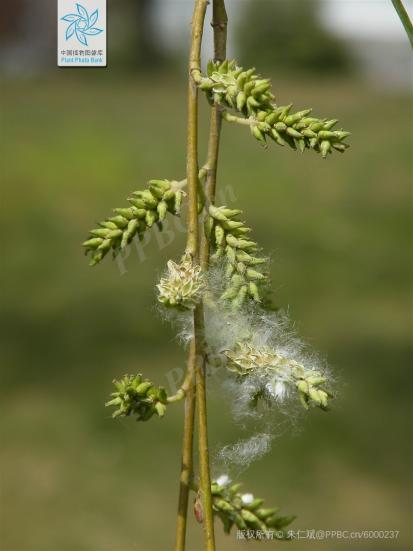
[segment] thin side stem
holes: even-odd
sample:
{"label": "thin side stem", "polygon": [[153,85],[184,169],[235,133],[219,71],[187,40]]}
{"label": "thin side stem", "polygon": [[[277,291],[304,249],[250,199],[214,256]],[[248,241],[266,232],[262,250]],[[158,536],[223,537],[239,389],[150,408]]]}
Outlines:
{"label": "thin side stem", "polygon": [[[185,377],[180,387],[175,394],[172,395],[167,398],[167,402],[170,403],[176,402],[182,400],[186,395],[190,389],[190,388],[193,383],[193,374],[190,369],[187,369]],[[189,362],[189,367],[192,367],[192,362]]]}
{"label": "thin side stem", "polygon": [[196,261],[198,256],[198,222],[197,199],[198,167],[198,93],[197,86],[193,78],[193,73],[199,73],[200,69],[200,56],[204,22],[207,5],[207,0],[196,0],[192,22],[191,43],[189,59],[189,64],[187,122],[187,175],[188,197],[188,224],[187,245],[186,250]]}
{"label": "thin side stem", "polygon": [[[179,181],[175,181],[173,182],[173,186],[175,190],[185,188],[187,185],[187,180],[186,178]],[[199,182],[202,182],[205,178],[207,174],[207,171],[206,166],[204,166],[199,170],[198,175]]]}
{"label": "thin side stem", "polygon": [[202,303],[196,307],[194,314],[195,336],[197,343],[197,353],[195,370],[196,378],[196,393],[198,426],[199,478],[200,482],[199,493],[201,500],[203,511],[203,519],[205,546],[206,551],[215,551],[214,522],[214,517],[212,507],[211,485],[209,459],[207,415],[206,389],[205,370],[205,350],[203,330],[204,328],[204,314]]}
{"label": "thin side stem", "polygon": [[228,18],[225,6],[225,0],[213,0],[213,16],[211,25],[212,25],[214,32],[214,57],[215,61],[224,61],[226,57],[227,30]]}
{"label": "thin side stem", "polygon": [[195,402],[194,374],[195,356],[195,341],[192,340],[189,351],[186,381],[188,380],[188,387],[186,391],[185,400],[184,427],[182,455],[182,460],[180,478],[180,486],[178,506],[178,513],[176,535],[176,542],[175,551],[184,551],[185,547],[187,519],[188,504],[193,465],[193,442],[194,424]]}
{"label": "thin side stem", "polygon": [[[223,111],[219,105],[215,105],[211,107],[209,138],[208,143],[208,153],[206,165],[207,171],[207,175],[205,189],[205,193],[207,205],[214,203],[216,191],[217,171]],[[213,0],[213,10],[212,23],[214,39],[214,61],[224,61],[226,57],[227,29],[228,19],[224,0]],[[209,263],[209,242],[203,234],[201,241],[200,252],[200,259],[201,267],[204,271],[207,270]]]}
{"label": "thin side stem", "polygon": [[401,0],[392,0],[393,5],[396,11],[405,30],[412,47],[413,49],[413,25],[408,14],[408,13]]}
{"label": "thin side stem", "polygon": [[[178,514],[176,532],[176,538],[175,551],[185,551],[187,519],[189,496],[193,471],[193,442],[195,411],[195,369],[196,355],[195,340],[193,339],[190,344],[188,356],[186,374],[183,383],[176,393],[168,398],[168,403],[172,403],[185,398],[184,411],[184,420],[181,471],[180,476],[180,484],[178,504]],[[207,173],[206,167],[204,166],[199,170],[198,177],[200,182],[206,177]],[[187,186],[187,178],[176,183],[177,187],[182,188]]]}
{"label": "thin side stem", "polygon": [[250,126],[256,122],[253,118],[247,118],[236,116],[226,111],[222,113],[222,117],[228,122],[235,123],[243,125]]}

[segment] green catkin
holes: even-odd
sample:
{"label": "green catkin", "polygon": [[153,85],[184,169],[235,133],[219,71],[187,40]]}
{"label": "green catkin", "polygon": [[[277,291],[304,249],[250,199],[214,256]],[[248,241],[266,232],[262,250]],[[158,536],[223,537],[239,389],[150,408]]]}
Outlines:
{"label": "green catkin", "polygon": [[172,214],[179,215],[182,199],[185,193],[176,186],[177,182],[165,180],[150,180],[147,189],[133,192],[132,197],[127,199],[131,205],[129,208],[114,208],[115,216],[107,219],[99,224],[100,227],[90,231],[90,238],[83,243],[86,254],[91,254],[90,266],[93,266],[100,262],[111,249],[115,256],[129,244],[136,235],[142,240],[145,231],[156,223],[160,229],[162,222],[168,212]]}
{"label": "green catkin", "polygon": [[148,421],[154,414],[163,417],[165,413],[167,404],[167,393],[163,387],[156,387],[148,380],[143,380],[142,375],[126,375],[119,381],[115,380],[113,381],[116,391],[111,394],[112,399],[105,404],[107,406],[114,406],[117,408],[112,415],[113,418],[124,416],[135,416],[137,421]]}
{"label": "green catkin", "polygon": [[211,257],[211,263],[217,262],[221,259],[225,259],[225,281],[224,290],[220,298],[224,301],[229,301],[234,309],[240,308],[248,297],[257,302],[261,302],[260,288],[264,284],[268,287],[268,276],[261,269],[266,267],[268,258],[254,255],[260,250],[255,242],[243,237],[251,231],[242,221],[237,220],[242,211],[233,209],[229,209],[224,206],[218,207],[211,205],[209,209],[209,216],[205,224],[205,232],[210,241],[214,251]]}
{"label": "green catkin", "polygon": [[214,514],[221,519],[225,532],[229,534],[234,525],[239,530],[249,530],[251,538],[262,539],[266,539],[272,537],[279,539],[287,539],[288,535],[284,528],[290,524],[295,518],[294,516],[277,516],[278,508],[263,508],[262,505],[265,500],[256,498],[250,493],[240,493],[241,484],[231,484],[227,476],[223,476],[212,482],[211,486],[212,502]]}
{"label": "green catkin", "polygon": [[339,122],[335,119],[321,119],[310,116],[311,108],[292,113],[292,104],[279,106],[274,102],[275,98],[271,91],[271,84],[269,79],[262,79],[252,68],[246,71],[235,62],[227,60],[223,62],[209,62],[206,76],[199,76],[197,84],[205,93],[210,102],[219,104],[236,111],[248,120],[252,135],[259,141],[265,143],[267,136],[281,146],[287,145],[302,152],[306,149],[312,149],[320,153],[324,158],[334,151],[343,152],[350,146],[343,141],[351,134],[343,130],[331,130]]}

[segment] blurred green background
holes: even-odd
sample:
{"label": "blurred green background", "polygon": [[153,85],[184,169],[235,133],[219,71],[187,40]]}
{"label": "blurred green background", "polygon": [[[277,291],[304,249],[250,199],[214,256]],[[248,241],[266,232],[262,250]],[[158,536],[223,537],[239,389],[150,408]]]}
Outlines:
{"label": "blurred green background", "polygon": [[[169,226],[170,246],[152,231],[144,249],[133,249],[122,266],[108,259],[96,268],[89,268],[80,246],[90,228],[152,177],[182,178],[185,170],[185,61],[165,46],[156,70],[133,56],[123,64],[114,44],[129,16],[126,7],[112,5],[118,34],[113,34],[114,58],[107,70],[63,70],[39,64],[33,73],[14,74],[3,62],[1,90],[3,200],[0,220],[3,243],[1,326],[2,375],[0,541],[1,551],[163,551],[173,548],[183,414],[181,405],[171,406],[165,419],[139,425],[128,419],[113,421],[103,404],[111,390],[111,379],[140,370],[159,384],[168,385],[167,372],[184,364],[185,352],[176,342],[173,329],[157,313],[154,286],[168,258],[180,255],[185,237],[178,226]],[[293,70],[277,71],[277,60],[255,64],[272,75],[278,103],[293,102],[298,109],[312,106],[316,115],[338,118],[352,133],[350,151],[324,160],[309,151],[302,155],[273,145],[263,150],[243,128],[224,126],[219,179],[232,203],[243,209],[259,243],[273,255],[272,274],[277,303],[288,310],[301,335],[327,358],[338,378],[339,395],[330,414],[312,411],[274,441],[272,452],[241,475],[246,489],[298,516],[292,528],[336,530],[400,530],[399,539],[302,541],[290,543],[250,543],[248,548],[388,550],[409,548],[410,484],[411,296],[411,89],[368,78],[358,66],[352,54],[337,46],[341,70],[330,71],[331,60],[304,72],[292,61]],[[209,397],[211,449],[236,440],[241,432],[229,414],[230,406],[222,393]],[[243,548],[244,543],[224,534],[217,521],[218,549],[229,551]],[[202,535],[190,512],[189,551],[202,550]],[[209,109],[201,97],[201,151],[205,151]],[[186,33],[189,25],[187,3],[174,2]],[[232,55],[242,54],[242,31],[232,40]],[[40,52],[53,59],[54,40]],[[286,46],[295,39],[293,30],[281,38]],[[250,58],[260,59],[260,48],[250,46]],[[237,13],[238,30],[246,24]],[[13,39],[4,32],[4,43],[10,45]]]}

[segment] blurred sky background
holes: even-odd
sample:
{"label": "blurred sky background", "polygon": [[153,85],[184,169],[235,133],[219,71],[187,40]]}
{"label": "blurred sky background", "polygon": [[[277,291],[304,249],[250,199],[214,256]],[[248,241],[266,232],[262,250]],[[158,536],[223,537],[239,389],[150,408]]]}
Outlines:
{"label": "blurred sky background", "polygon": [[[0,551],[166,551],[173,548],[182,430],[182,407],[171,405],[165,418],[138,425],[132,419],[112,420],[104,406],[113,378],[137,371],[168,387],[185,360],[185,352],[157,308],[154,287],[169,258],[179,257],[184,245],[183,222],[171,221],[164,235],[151,231],[143,247],[133,248],[122,263],[109,259],[90,269],[80,246],[88,231],[150,178],[182,179],[185,170],[186,60],[192,5],[191,0],[109,0],[109,65],[106,70],[56,68],[56,4],[47,0],[2,0],[0,17],[1,217],[2,254],[0,324],[2,402],[1,431]],[[410,45],[389,0],[229,0],[230,38],[227,54],[271,77],[277,102],[301,109],[312,106],[316,116],[340,119],[340,125],[352,132],[349,151],[323,159],[309,151],[301,154],[271,144],[265,150],[242,128],[224,125],[219,174],[222,202],[243,209],[256,239],[273,258],[271,272],[277,305],[287,310],[301,336],[330,363],[335,375],[338,396],[329,414],[313,410],[307,415],[273,418],[278,435],[270,453],[244,471],[227,464],[227,473],[286,514],[297,514],[294,529],[357,530],[399,530],[398,539],[375,539],[250,543],[248,549],[310,550],[405,551],[411,548],[411,463],[412,267],[411,263],[412,105],[412,60]],[[221,378],[209,378],[209,397],[211,454],[214,474],[223,473],[216,454],[222,447],[252,434],[234,421]],[[218,549],[228,551],[244,548],[234,535],[225,536],[217,521]],[[190,512],[189,551],[202,551],[202,535]],[[206,147],[208,104],[200,97],[201,158]],[[204,60],[211,55],[211,30],[206,24]]]}
{"label": "blurred sky background", "polygon": [[[352,50],[356,62],[366,74],[380,83],[390,86],[411,86],[412,64],[406,44],[407,40],[401,31],[401,24],[390,0],[319,0],[318,5],[318,18],[321,26],[345,40],[348,48]],[[0,25],[0,69],[7,74],[26,75],[50,69],[50,56],[55,39],[55,31],[53,24],[56,6],[47,0],[4,0],[2,19]],[[150,35],[159,48],[169,52],[181,53],[185,51],[187,34],[182,23],[183,19],[190,20],[192,8],[192,0],[126,0],[121,4],[108,0],[109,14],[114,40],[108,41],[115,51],[130,48],[134,43],[133,36],[137,27],[140,32],[136,39],[142,47]],[[228,9],[233,14],[228,41],[228,56],[232,57],[237,51],[236,27],[251,5],[249,0],[228,0]],[[264,11],[278,0],[255,0],[254,11]],[[212,44],[212,34],[207,31],[204,43],[204,61]],[[293,0],[292,4],[304,6],[311,4],[312,0]],[[413,0],[406,0],[405,5],[409,12],[413,12]],[[279,0],[278,4],[286,4],[287,0]],[[145,56],[143,47],[138,55]],[[152,33],[155,24],[157,33]]]}
{"label": "blurred sky background", "polygon": [[[321,0],[319,4],[319,18],[322,25],[346,40],[348,47],[352,49],[357,60],[361,64],[364,71],[379,82],[383,82],[383,76],[387,76],[391,86],[412,84],[412,71],[411,60],[406,44],[406,39],[400,31],[400,21],[390,1],[386,0]],[[191,2],[184,0],[179,2],[158,0],[155,5],[163,26],[167,40],[171,46],[178,49],[182,48],[182,27],[181,14],[184,9],[189,19],[192,10]],[[245,15],[245,11],[248,7],[248,0],[229,0],[228,7],[236,22]],[[237,48],[236,27],[232,26],[229,30],[228,51],[229,58],[233,55]],[[272,0],[256,0],[254,4],[258,11],[266,4],[273,3]],[[205,43],[204,58],[211,46],[212,37],[210,33]],[[413,10],[413,2],[409,0],[404,4],[411,14]],[[389,63],[392,56],[397,56],[399,63],[395,64]],[[406,65],[410,62],[410,70],[406,72]],[[305,4],[307,0],[301,0],[301,4]]]}

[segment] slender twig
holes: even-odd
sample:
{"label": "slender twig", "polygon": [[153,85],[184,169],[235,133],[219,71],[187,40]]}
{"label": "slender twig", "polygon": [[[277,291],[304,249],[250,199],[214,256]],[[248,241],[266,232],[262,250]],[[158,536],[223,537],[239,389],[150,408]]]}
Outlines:
{"label": "slender twig", "polygon": [[[196,0],[193,15],[191,33],[191,43],[189,59],[188,102],[187,143],[187,175],[188,197],[188,227],[186,251],[197,261],[199,255],[198,246],[198,211],[197,206],[198,170],[198,102],[197,87],[193,78],[195,72],[200,72],[200,55],[204,22],[207,5],[207,0]],[[186,394],[182,461],[176,543],[175,551],[184,551],[185,545],[188,503],[189,491],[189,482],[192,475],[194,415],[196,394],[193,383],[191,384]],[[197,383],[197,364],[203,337],[203,315],[202,310],[196,309],[194,313],[194,333],[190,348],[188,360],[188,369],[192,383],[195,374]],[[215,547],[213,534],[206,528],[206,547],[209,551],[213,551]],[[211,520],[206,516],[206,522]]]}
{"label": "slender twig", "polygon": [[392,0],[393,5],[396,11],[405,30],[412,47],[413,49],[413,25],[408,14],[408,13],[401,0]]}
{"label": "slender twig", "polygon": [[200,72],[200,55],[205,15],[207,4],[207,0],[195,0],[195,5],[192,23],[191,43],[189,61],[188,97],[187,146],[187,171],[188,199],[188,224],[187,243],[186,250],[196,261],[198,256],[198,222],[197,199],[198,167],[198,92],[196,84],[192,78],[193,72]]}
{"label": "slender twig", "polygon": [[[188,227],[187,250],[196,260],[199,255],[202,268],[207,270],[209,255],[208,242],[203,236],[199,252],[198,247],[198,233],[197,188],[200,177],[198,170],[198,120],[197,89],[195,81],[200,72],[200,51],[205,13],[207,2],[200,0],[196,0],[192,26],[192,35],[189,66],[188,111],[187,174],[188,196]],[[196,398],[198,405],[198,426],[200,483],[199,490],[202,501],[204,518],[205,546],[207,551],[214,551],[215,547],[208,446],[207,423],[204,345],[203,341],[204,323],[202,304],[194,310],[194,335],[191,345],[188,366],[188,374],[195,370],[196,382]],[[184,390],[185,382],[176,395],[177,399],[186,390],[186,399],[183,452],[177,533],[176,551],[185,549],[185,540],[189,485],[192,469],[192,452],[195,398],[192,384]],[[220,131],[221,127],[221,112],[219,106],[211,108],[211,118],[206,175],[205,197],[209,203],[213,201],[215,194]],[[226,50],[226,33],[227,17],[223,0],[214,0],[213,6],[214,50],[216,59],[224,59]]]}
{"label": "slender twig", "polygon": [[[213,203],[215,198],[217,174],[217,170],[220,139],[223,110],[218,104],[211,107],[210,126],[208,145],[208,153],[206,166],[207,170],[207,176],[205,188],[205,195],[208,204]],[[228,20],[224,0],[213,0],[213,12],[212,23],[214,39],[214,57],[215,61],[223,61],[226,57],[227,26]],[[201,241],[200,252],[200,260],[202,269],[207,270],[209,261],[209,242],[203,234]]]}
{"label": "slender twig", "polygon": [[215,61],[224,61],[226,57],[227,29],[228,19],[224,0],[213,0],[213,18],[211,24],[214,30],[214,57]]}
{"label": "slender twig", "polygon": [[209,462],[208,439],[207,413],[206,396],[205,363],[205,350],[203,336],[203,328],[204,318],[203,305],[201,304],[194,310],[194,322],[197,353],[195,370],[196,378],[196,395],[198,419],[198,441],[199,463],[199,473],[200,487],[199,492],[203,510],[203,520],[205,544],[206,551],[215,551],[214,524],[214,518],[212,508],[211,483]]}
{"label": "slender twig", "polygon": [[[198,362],[196,374],[196,384],[198,408],[198,425],[200,468],[200,491],[204,512],[204,521],[207,550],[213,551],[215,547],[210,474],[208,445],[206,399],[206,382],[205,378],[206,366],[206,357],[204,352],[202,362]],[[205,197],[208,205],[214,201],[215,196],[218,158],[221,126],[221,111],[219,106],[212,106],[211,111],[210,128],[208,145],[207,170],[207,175],[205,189]],[[214,56],[216,60],[224,60],[226,53],[226,37],[227,17],[224,0],[213,0],[213,9],[212,25],[214,30]],[[200,258],[201,268],[206,272],[209,262],[209,242],[204,233],[201,238],[200,251]]]}
{"label": "slender twig", "polygon": [[253,118],[249,118],[241,117],[234,115],[226,111],[225,110],[222,114],[222,118],[224,118],[227,122],[231,122],[243,125],[250,126],[256,122]]}
{"label": "slender twig", "polygon": [[195,340],[191,341],[188,359],[187,376],[189,383],[185,398],[184,427],[183,441],[182,460],[180,478],[180,484],[176,538],[176,542],[175,551],[184,551],[185,547],[187,518],[188,504],[193,465],[193,441],[194,423],[195,401],[194,375],[195,355]]}
{"label": "slender twig", "polygon": [[[182,400],[187,394],[190,388],[193,383],[193,374],[190,369],[187,369],[185,377],[181,385],[174,395],[172,395],[167,398],[167,402],[170,403],[176,402]],[[192,363],[189,361],[189,367],[192,367]]]}
{"label": "slender twig", "polygon": [[[186,187],[187,185],[187,178],[186,178],[179,181],[174,181],[174,188],[177,189],[182,189]],[[204,180],[207,175],[207,169],[205,165],[199,170],[198,174],[198,178],[201,183]]]}
{"label": "slender twig", "polygon": [[[187,178],[188,182],[189,218],[189,227],[187,251],[198,260],[198,227],[197,194],[198,170],[197,161],[198,157],[197,144],[197,107],[198,109],[196,79],[200,72],[200,51],[205,13],[207,2],[196,0],[192,29],[192,40],[189,65],[188,118]],[[199,304],[194,311],[194,336],[196,352],[195,372],[196,382],[196,397],[198,417],[198,437],[200,494],[203,511],[203,518],[205,545],[206,551],[215,551],[214,521],[212,505],[208,444],[205,372],[204,329],[204,318],[203,305]]]}

